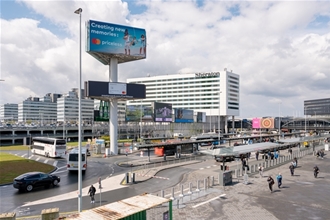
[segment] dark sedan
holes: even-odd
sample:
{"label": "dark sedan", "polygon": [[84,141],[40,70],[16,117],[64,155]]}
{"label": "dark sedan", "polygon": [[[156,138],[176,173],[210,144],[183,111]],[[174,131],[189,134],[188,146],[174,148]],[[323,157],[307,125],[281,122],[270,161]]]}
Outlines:
{"label": "dark sedan", "polygon": [[50,185],[57,186],[60,181],[60,177],[59,177],[55,175],[48,174],[41,172],[30,172],[23,174],[15,178],[13,183],[13,187],[18,189],[21,191],[26,191],[31,192],[34,188],[39,187],[49,187]]}

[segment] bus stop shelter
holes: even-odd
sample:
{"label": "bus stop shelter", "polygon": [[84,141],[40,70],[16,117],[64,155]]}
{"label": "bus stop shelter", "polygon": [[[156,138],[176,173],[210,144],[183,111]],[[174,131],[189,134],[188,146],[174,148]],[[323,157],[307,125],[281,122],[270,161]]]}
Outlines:
{"label": "bus stop shelter", "polygon": [[119,201],[85,211],[82,212],[73,217],[67,218],[74,220],[86,220],[99,219],[116,220],[120,219],[125,220],[147,220],[147,210],[151,209],[158,206],[162,205],[165,207],[164,211],[159,211],[154,219],[161,219],[172,220],[172,200],[152,195],[148,193],[136,196]]}

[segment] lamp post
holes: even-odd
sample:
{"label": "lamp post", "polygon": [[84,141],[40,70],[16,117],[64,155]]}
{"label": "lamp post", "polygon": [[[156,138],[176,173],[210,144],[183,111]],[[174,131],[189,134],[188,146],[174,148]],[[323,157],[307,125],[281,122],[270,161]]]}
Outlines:
{"label": "lamp post", "polygon": [[280,139],[281,131],[281,121],[280,123],[281,115],[281,102],[279,102],[279,125],[278,123],[279,127],[279,133],[278,131],[279,135],[279,139]]}
{"label": "lamp post", "polygon": [[220,96],[222,92],[223,91],[219,91],[219,99],[218,114],[218,144],[220,147],[220,137],[221,139],[220,134]]}
{"label": "lamp post", "polygon": [[78,159],[79,163],[78,164],[78,206],[78,212],[81,212],[82,210],[82,165],[81,161],[82,161],[81,141],[81,94],[81,83],[82,73],[81,50],[81,17],[82,9],[80,8],[74,11],[75,14],[79,14],[79,82],[78,99],[79,103],[77,104],[79,105],[78,110],[79,118],[79,122],[78,127],[79,125],[78,144],[79,154]]}

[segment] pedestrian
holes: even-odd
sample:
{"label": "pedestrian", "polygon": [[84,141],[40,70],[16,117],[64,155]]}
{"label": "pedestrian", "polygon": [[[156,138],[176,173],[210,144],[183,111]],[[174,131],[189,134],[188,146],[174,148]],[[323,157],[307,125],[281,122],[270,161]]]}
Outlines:
{"label": "pedestrian", "polygon": [[259,155],[259,151],[257,151],[255,155],[256,155],[256,160],[258,160]]}
{"label": "pedestrian", "polygon": [[261,166],[258,167],[260,178],[264,177],[263,176],[263,169],[265,169]]}
{"label": "pedestrian", "polygon": [[292,154],[292,149],[290,147],[288,151],[290,154],[291,156]]}
{"label": "pedestrian", "polygon": [[95,203],[95,199],[94,198],[96,190],[94,186],[92,184],[89,189],[88,194],[90,195],[91,199],[91,203]]}
{"label": "pedestrian", "polygon": [[298,161],[296,157],[294,158],[295,166],[296,167],[298,167]]}
{"label": "pedestrian", "polygon": [[278,188],[280,188],[282,184],[282,176],[280,172],[277,176]]}
{"label": "pedestrian", "polygon": [[273,189],[274,188],[272,188],[274,184],[274,180],[270,175],[267,179],[267,180],[269,187],[269,188],[272,193]]}
{"label": "pedestrian", "polygon": [[245,158],[244,158],[242,162],[242,170],[245,171],[245,167],[248,172],[249,169],[249,165],[248,167],[247,162]]}
{"label": "pedestrian", "polygon": [[292,177],[294,174],[294,167],[292,163],[289,167],[291,175]]}

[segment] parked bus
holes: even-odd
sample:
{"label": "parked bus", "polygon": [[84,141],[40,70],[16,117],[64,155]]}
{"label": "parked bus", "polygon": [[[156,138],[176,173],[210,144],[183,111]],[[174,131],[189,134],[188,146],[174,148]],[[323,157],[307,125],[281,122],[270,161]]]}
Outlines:
{"label": "parked bus", "polygon": [[[67,155],[67,170],[71,172],[72,171],[78,171],[79,165],[79,148],[73,148]],[[81,154],[82,160],[81,162],[82,170],[84,173],[87,168],[87,157],[86,152],[87,154],[86,148],[81,148],[81,150],[82,156]]]}
{"label": "parked bus", "polygon": [[65,156],[66,148],[66,140],[62,139],[51,138],[45,137],[34,137],[32,140],[31,151],[32,153],[42,155],[46,157],[63,157]]}

